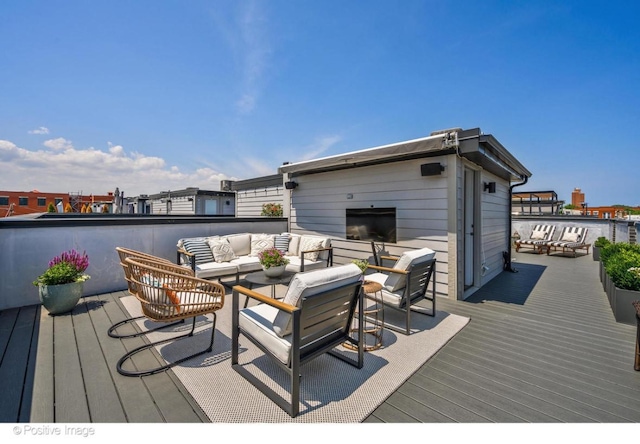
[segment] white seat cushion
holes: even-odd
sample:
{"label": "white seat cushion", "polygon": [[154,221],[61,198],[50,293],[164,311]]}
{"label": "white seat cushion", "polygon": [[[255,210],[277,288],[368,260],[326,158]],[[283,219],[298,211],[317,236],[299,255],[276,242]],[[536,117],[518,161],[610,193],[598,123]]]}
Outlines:
{"label": "white seat cushion", "polygon": [[229,262],[224,262],[220,263],[216,262],[210,262],[202,264],[196,266],[196,275],[198,278],[207,279],[216,277],[227,276],[237,273],[237,266]]}
{"label": "white seat cushion", "polygon": [[[301,272],[301,261],[299,256],[284,256],[290,261],[286,268],[289,271]],[[305,267],[305,272],[310,271],[315,269],[326,268],[326,262],[321,260],[314,261],[310,261],[305,259],[304,263]]]}
{"label": "white seat cushion", "polygon": [[278,336],[273,327],[273,323],[279,311],[275,308],[266,304],[260,304],[239,311],[239,325],[240,329],[255,338],[281,361],[288,366],[291,347],[290,335],[283,337]]}
{"label": "white seat cushion", "polygon": [[261,270],[262,268],[258,257],[248,256],[243,256],[232,260],[230,263],[237,267],[238,272],[242,273],[256,271]]}

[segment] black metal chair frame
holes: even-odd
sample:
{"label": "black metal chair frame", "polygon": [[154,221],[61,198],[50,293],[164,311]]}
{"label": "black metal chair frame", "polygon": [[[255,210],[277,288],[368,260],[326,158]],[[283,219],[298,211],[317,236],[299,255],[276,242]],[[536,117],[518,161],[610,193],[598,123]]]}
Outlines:
{"label": "black metal chair frame", "polygon": [[[360,281],[305,298],[301,302],[301,307],[295,307],[240,286],[235,286],[233,290],[232,333],[232,367],[253,385],[292,417],[296,417],[299,413],[300,393],[300,367],[320,355],[327,353],[359,369],[363,368],[364,358],[364,341],[363,336],[364,322],[362,316],[358,316],[358,340],[351,337],[350,332],[354,314],[358,305],[362,306],[363,300],[362,285]],[[239,328],[239,314],[240,304],[239,299],[241,294],[284,311],[292,315],[292,336],[291,353],[289,365],[285,365],[278,359],[254,337]],[[239,339],[240,333],[244,336],[275,362],[290,376],[290,402],[284,399],[245,369],[238,363],[239,351]],[[348,317],[340,331],[316,341],[308,341],[307,332],[313,334],[314,324],[313,318],[319,315],[310,301],[332,293],[337,294],[337,298],[350,297],[350,305]],[[357,351],[357,359],[352,359],[331,350],[346,341],[351,343]]]}
{"label": "black metal chair frame", "polygon": [[[213,311],[213,325],[212,325],[210,342],[207,348],[203,350],[190,355],[157,367],[151,369],[136,371],[125,370],[122,367],[124,363],[135,355],[143,351],[150,349],[155,346],[165,343],[174,342],[180,339],[193,336],[196,324],[196,318],[194,315],[191,329],[188,333],[174,337],[146,344],[130,351],[120,358],[116,365],[118,373],[127,376],[146,376],[162,372],[170,368],[183,362],[198,356],[212,351],[214,342],[216,328],[217,314]],[[145,334],[159,329],[158,328],[139,333]],[[184,320],[169,324],[169,326],[185,321]],[[168,326],[161,326],[165,328]]]}
{"label": "black metal chair frame", "polygon": [[[406,275],[406,283],[401,302],[398,307],[384,303],[385,309],[387,308],[401,312],[405,314],[405,329],[386,323],[383,327],[408,335],[411,333],[411,311],[429,316],[434,317],[436,313],[436,289],[435,282],[430,281],[435,274],[436,266],[436,258],[411,265],[407,270],[398,270],[378,265],[384,260],[396,261],[399,258],[395,256],[378,256],[375,247],[373,247],[374,258],[376,265],[371,264],[366,268],[386,273],[394,273]],[[432,303],[430,309],[412,305],[423,299]],[[432,286],[431,291],[431,296],[427,296],[427,288],[430,282]]]}

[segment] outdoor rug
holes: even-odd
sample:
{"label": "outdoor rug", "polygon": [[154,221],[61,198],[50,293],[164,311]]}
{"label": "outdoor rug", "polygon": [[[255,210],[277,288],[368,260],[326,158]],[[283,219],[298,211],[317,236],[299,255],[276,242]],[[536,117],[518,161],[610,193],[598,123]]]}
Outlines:
{"label": "outdoor rug", "polygon": [[[364,353],[364,368],[358,369],[332,356],[325,354],[302,366],[300,414],[293,419],[231,367],[231,316],[232,296],[227,294],[224,308],[218,311],[214,348],[211,353],[198,356],[172,368],[172,370],[213,423],[285,423],[290,422],[313,423],[348,423],[361,422],[469,322],[468,318],[439,311],[435,317],[412,313],[412,326],[414,333],[408,336],[385,329],[382,348]],[[263,382],[285,399],[289,400],[288,390],[289,382],[288,375],[241,335],[239,362],[244,369]],[[207,347],[210,337],[212,316],[198,318],[196,334],[192,337],[161,345],[157,349],[161,356],[169,362]],[[192,321],[188,320],[181,326],[146,335],[154,342],[190,329]],[[131,295],[120,299],[132,316],[141,314],[139,302]],[[143,319],[138,326],[144,331],[158,324]],[[385,321],[393,320],[391,310],[386,310]],[[261,292],[269,295],[268,288],[255,288]],[[342,347],[338,347],[345,354],[353,353]]]}

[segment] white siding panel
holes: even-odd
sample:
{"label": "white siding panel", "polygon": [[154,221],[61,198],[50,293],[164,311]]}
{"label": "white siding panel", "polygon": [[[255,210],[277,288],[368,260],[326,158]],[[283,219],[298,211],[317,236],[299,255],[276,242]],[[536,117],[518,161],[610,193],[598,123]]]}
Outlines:
{"label": "white siding panel", "polygon": [[[299,185],[292,193],[290,221],[291,232],[328,235],[334,238],[335,263],[345,263],[354,257],[371,258],[371,243],[366,242],[346,240],[346,208],[396,207],[397,243],[383,245],[388,254],[398,255],[408,248],[428,247],[436,251],[438,263],[436,281],[436,288],[441,297],[448,294],[448,241],[447,226],[448,214],[447,169],[441,176],[421,177],[420,165],[427,160],[421,159],[300,176],[294,178]],[[429,158],[428,162],[446,163],[447,157]]]}
{"label": "white siding panel", "polygon": [[262,206],[267,203],[283,203],[283,186],[271,187],[252,190],[243,190],[237,192],[236,197],[237,217],[256,217],[261,216]]}
{"label": "white siding panel", "polygon": [[509,183],[483,170],[482,175],[482,183],[489,182],[496,182],[496,193],[489,193],[483,190],[481,194],[482,206],[482,260],[489,269],[482,278],[481,286],[502,272],[503,266],[503,252],[509,248],[507,238],[510,228],[508,227],[509,207]]}

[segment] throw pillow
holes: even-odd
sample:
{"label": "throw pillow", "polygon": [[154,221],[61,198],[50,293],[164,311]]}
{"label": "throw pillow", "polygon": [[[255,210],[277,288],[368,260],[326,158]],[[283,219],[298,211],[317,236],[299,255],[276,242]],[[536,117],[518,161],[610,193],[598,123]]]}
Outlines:
{"label": "throw pillow", "polygon": [[258,256],[258,254],[267,249],[274,247],[274,236],[265,234],[256,234],[251,236],[251,251],[250,256]]}
{"label": "throw pillow", "polygon": [[576,232],[565,232],[562,237],[561,241],[566,242],[579,242],[580,240],[580,234]]}
{"label": "throw pillow", "polygon": [[181,312],[180,302],[181,303],[180,299],[177,295],[175,291],[171,289],[165,284],[163,284],[163,287],[168,298],[171,303],[175,306],[177,313]]}
{"label": "throw pillow", "polygon": [[544,240],[547,234],[545,231],[541,230],[533,230],[531,237],[532,240]]}
{"label": "throw pillow", "polygon": [[215,262],[219,263],[224,262],[228,262],[236,258],[236,256],[231,245],[227,239],[215,239],[208,242],[211,249]]}
{"label": "throw pillow", "polygon": [[279,250],[285,254],[288,252],[289,246],[290,236],[286,235],[276,235],[274,239],[274,244],[275,248]]}
{"label": "throw pillow", "polygon": [[[322,247],[323,240],[302,236],[300,243],[300,252],[316,250]],[[310,253],[304,254],[304,260],[317,261],[320,252],[315,251]]]}
{"label": "throw pillow", "polygon": [[204,263],[214,262],[214,258],[211,250],[206,240],[199,238],[190,238],[183,241],[183,246],[186,251],[190,253],[195,254],[195,261],[196,265]]}

